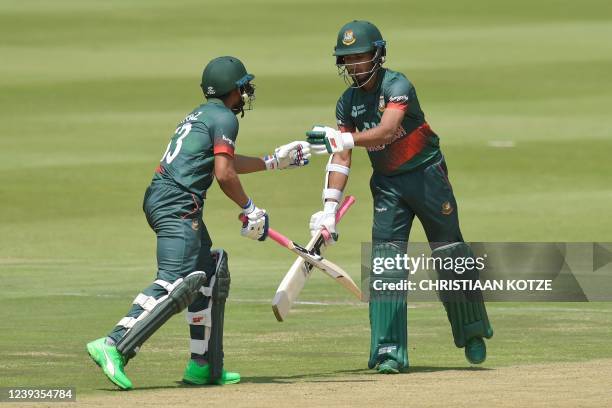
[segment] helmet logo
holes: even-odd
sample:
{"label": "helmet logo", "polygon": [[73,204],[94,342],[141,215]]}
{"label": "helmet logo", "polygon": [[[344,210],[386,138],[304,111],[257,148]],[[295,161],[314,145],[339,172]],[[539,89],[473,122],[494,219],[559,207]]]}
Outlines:
{"label": "helmet logo", "polygon": [[214,95],[216,93],[215,89],[211,86],[210,85],[207,89],[207,94],[212,95]]}
{"label": "helmet logo", "polygon": [[343,36],[342,43],[345,45],[353,45],[351,44],[355,43],[356,39],[352,30],[348,29],[350,30],[345,31]]}

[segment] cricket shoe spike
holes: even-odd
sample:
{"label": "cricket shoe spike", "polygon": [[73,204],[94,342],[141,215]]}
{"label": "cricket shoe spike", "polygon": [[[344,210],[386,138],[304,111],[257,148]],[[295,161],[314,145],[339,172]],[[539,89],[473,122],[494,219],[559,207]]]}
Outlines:
{"label": "cricket shoe spike", "polygon": [[229,372],[224,369],[222,371],[221,377],[215,380],[211,380],[210,371],[210,364],[200,365],[195,360],[190,360],[186,368],[182,379],[183,383],[191,385],[199,385],[214,384],[218,385],[233,384],[240,382],[241,376],[237,373],[233,372]]}
{"label": "cricket shoe spike", "polygon": [[103,371],[109,380],[123,390],[128,390],[133,388],[132,383],[126,375],[124,371],[125,361],[124,357],[118,351],[115,346],[111,346],[106,343],[106,338],[100,338],[87,344],[87,350],[90,357]]}
{"label": "cricket shoe spike", "polygon": [[476,337],[469,340],[465,347],[465,355],[467,360],[472,364],[479,364],[483,363],[486,359],[486,345],[484,339]]}

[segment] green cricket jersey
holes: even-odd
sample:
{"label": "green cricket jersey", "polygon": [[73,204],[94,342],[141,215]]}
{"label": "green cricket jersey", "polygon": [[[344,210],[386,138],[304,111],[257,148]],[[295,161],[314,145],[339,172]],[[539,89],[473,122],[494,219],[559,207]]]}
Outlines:
{"label": "green cricket jersey", "polygon": [[400,109],[406,113],[401,125],[398,129],[395,138],[391,143],[367,148],[369,157],[375,173],[386,175],[394,175],[409,171],[439,155],[439,139],[426,122],[424,114],[420,107],[414,86],[403,74],[387,69],[381,69],[378,74],[377,85],[372,91],[368,92],[358,88],[349,88],[341,96],[336,107],[336,116],[339,129],[343,131],[363,131],[378,126],[385,109]]}
{"label": "green cricket jersey", "polygon": [[155,172],[152,183],[163,182],[169,182],[202,200],[205,196],[206,191],[212,183],[214,175],[214,155],[221,153],[227,154],[233,157],[239,124],[235,114],[218,99],[209,99],[206,103],[197,107],[179,123]]}

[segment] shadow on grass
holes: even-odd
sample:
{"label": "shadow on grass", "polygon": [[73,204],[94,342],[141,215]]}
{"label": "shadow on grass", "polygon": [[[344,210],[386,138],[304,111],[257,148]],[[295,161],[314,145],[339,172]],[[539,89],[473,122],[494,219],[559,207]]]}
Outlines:
{"label": "shadow on grass", "polygon": [[[334,382],[339,383],[362,382],[369,382],[376,381],[380,376],[376,371],[367,369],[353,369],[349,370],[339,370],[327,372],[299,375],[287,376],[271,376],[243,377],[241,383],[285,383],[289,384],[297,382]],[[481,367],[451,367],[429,366],[411,366],[407,372],[399,375],[408,375],[411,373],[430,373],[444,371],[487,371],[493,369]],[[343,376],[350,376],[352,375],[360,376],[353,379],[349,378],[334,379],[334,377]],[[369,378],[361,377],[368,374]]]}
{"label": "shadow on grass", "polygon": [[[308,374],[304,374],[284,376],[260,376],[242,377],[241,384],[291,384],[299,382],[312,383],[322,382],[329,383],[364,383],[376,381],[382,377],[373,370],[365,369],[350,369]],[[420,366],[411,366],[407,372],[398,375],[408,375],[412,373],[431,373],[447,371],[472,372],[481,372],[495,370],[491,368],[469,366],[469,367]],[[178,381],[168,385],[137,387],[129,392],[137,392],[140,390],[156,390],[186,388],[209,388],[219,387],[219,385],[190,385]],[[116,388],[100,388],[99,391],[110,391],[123,392]],[[345,376],[345,378],[335,379],[339,376]],[[352,374],[356,378],[349,378]],[[365,379],[364,375],[370,375]]]}

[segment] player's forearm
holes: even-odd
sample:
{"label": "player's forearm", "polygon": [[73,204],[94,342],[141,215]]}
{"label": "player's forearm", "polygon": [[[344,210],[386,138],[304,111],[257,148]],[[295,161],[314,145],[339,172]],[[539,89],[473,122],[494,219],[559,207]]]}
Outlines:
{"label": "player's forearm", "polygon": [[[348,181],[348,175],[335,171],[331,171],[329,174],[328,184],[327,188],[336,189],[343,192],[345,188]],[[334,154],[331,161],[332,164],[336,164],[350,168],[351,164],[351,155],[349,151],[343,152]]]}
{"label": "player's forearm", "polygon": [[355,146],[372,147],[392,142],[397,129],[397,128],[379,126],[360,132],[356,132],[352,133]]}
{"label": "player's forearm", "polygon": [[235,166],[236,158],[225,154],[218,154],[220,155],[215,155],[214,172],[220,187],[227,197],[234,201],[238,205],[243,208],[246,206],[249,200],[241,185]]}
{"label": "player's forearm", "polygon": [[264,161],[260,158],[240,155],[235,155],[234,160],[234,166],[236,173],[240,174],[244,174],[267,170],[266,169],[266,166]]}
{"label": "player's forearm", "polygon": [[350,150],[336,153],[332,156],[330,161],[326,168],[327,171],[323,196],[324,196],[324,201],[334,201],[339,202],[342,194],[348,181],[348,175],[350,170],[352,153]]}
{"label": "player's forearm", "polygon": [[[348,176],[341,173],[335,172],[331,172],[329,176],[328,188],[335,189],[343,192],[345,188],[348,181]],[[332,199],[328,198],[326,201],[339,201]]]}
{"label": "player's forearm", "polygon": [[352,133],[354,144],[355,146],[372,147],[392,143],[401,125],[404,118],[404,109],[386,109],[378,125],[365,131]]}
{"label": "player's forearm", "polygon": [[230,170],[223,175],[217,178],[220,187],[224,194],[242,208],[244,208],[247,204],[249,199],[245,192],[235,171]]}

